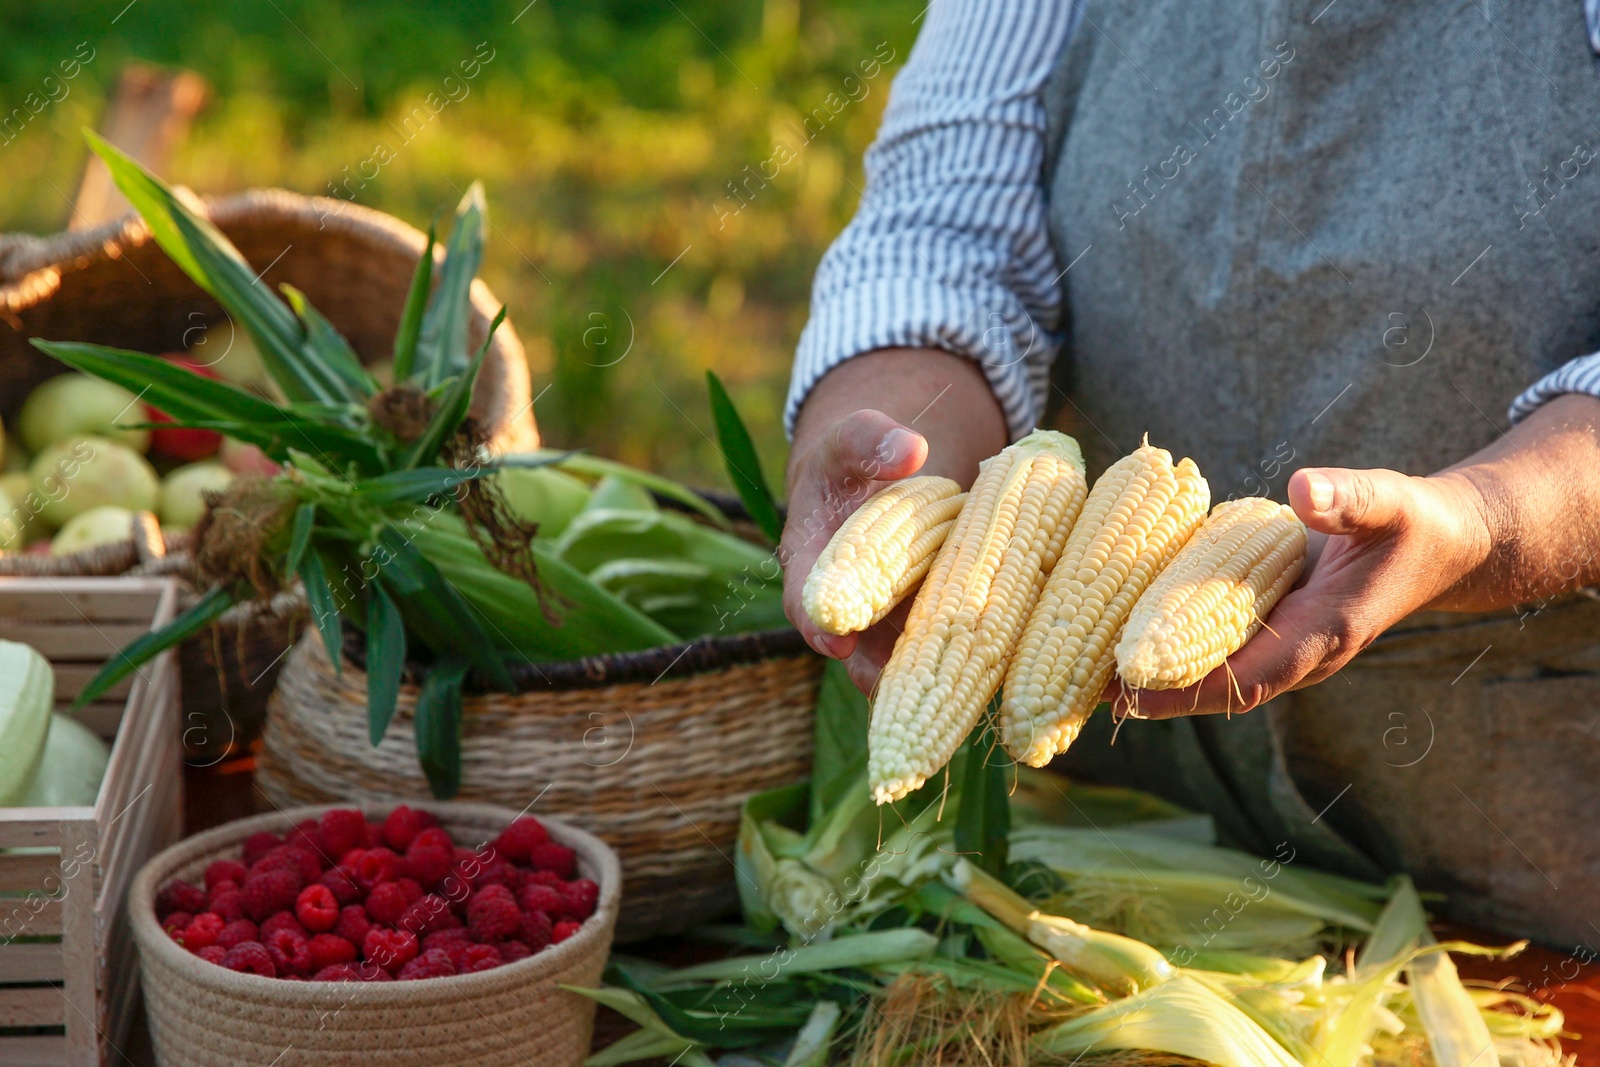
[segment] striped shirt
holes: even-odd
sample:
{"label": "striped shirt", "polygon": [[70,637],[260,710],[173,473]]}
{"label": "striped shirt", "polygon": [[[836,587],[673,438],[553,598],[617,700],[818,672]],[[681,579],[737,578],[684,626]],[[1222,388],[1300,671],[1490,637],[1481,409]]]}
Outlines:
{"label": "striped shirt", "polygon": [[[978,361],[1005,414],[1013,439],[1031,430],[1042,417],[1050,369],[1062,341],[1063,304],[1059,281],[1071,264],[1060,262],[1048,235],[1046,192],[1041,182],[1046,122],[1043,88],[1079,20],[1080,3],[1055,0],[932,0],[917,42],[897,75],[877,137],[864,156],[866,183],[856,216],[825,253],[814,278],[810,317],[797,347],[785,415],[790,433],[801,403],[824,374],[851,357],[884,347],[933,347]],[[1600,396],[1600,353],[1574,359],[1529,387],[1510,404],[1509,419],[1518,421],[1558,394],[1577,392]],[[1600,0],[1584,0],[1590,42],[1600,53]]]}

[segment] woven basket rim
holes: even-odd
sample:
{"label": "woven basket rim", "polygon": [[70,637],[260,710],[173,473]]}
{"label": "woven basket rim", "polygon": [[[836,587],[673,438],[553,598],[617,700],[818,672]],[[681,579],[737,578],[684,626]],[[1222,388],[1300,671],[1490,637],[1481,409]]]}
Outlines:
{"label": "woven basket rim", "polygon": [[[576,850],[580,864],[589,867],[601,890],[596,910],[573,935],[526,958],[481,972],[406,982],[337,982],[291,981],[232,971],[190,954],[168,936],[155,917],[154,900],[157,888],[173,871],[217,851],[241,845],[246,837],[261,830],[280,831],[332,809],[355,808],[369,817],[391,811],[397,802],[302,805],[237,820],[181,840],[148,860],[135,877],[127,899],[130,924],[140,953],[155,953],[161,963],[223,993],[285,1006],[315,1009],[332,990],[370,1006],[402,1008],[441,993],[453,999],[517,987],[548,972],[555,972],[596,950],[607,953],[621,894],[621,864],[616,852],[598,838],[557,818],[539,817],[553,839]],[[448,822],[494,822],[504,827],[520,813],[503,806],[476,802],[420,801],[417,806]]]}

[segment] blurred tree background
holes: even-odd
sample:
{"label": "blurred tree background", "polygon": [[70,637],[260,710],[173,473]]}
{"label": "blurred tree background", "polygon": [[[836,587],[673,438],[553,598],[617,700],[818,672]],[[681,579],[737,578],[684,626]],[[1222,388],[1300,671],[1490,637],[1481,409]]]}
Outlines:
{"label": "blurred tree background", "polygon": [[[707,368],[723,377],[752,428],[775,485],[786,455],[780,420],[791,355],[806,317],[811,272],[859,200],[860,157],[876,128],[891,80],[914,39],[924,0],[371,0],[108,0],[0,5],[0,117],[37,91],[58,97],[22,127],[0,128],[0,231],[61,230],[87,154],[80,130],[97,123],[118,71],[128,61],[187,67],[206,77],[213,94],[166,176],[204,193],[272,186],[353,200],[424,227],[437,211],[447,214],[473,179],[485,182],[492,226],[483,277],[504,302],[528,349],[541,428],[551,445],[584,448],[708,486],[724,484],[702,381]],[[70,82],[60,82],[57,63],[94,55]]]}

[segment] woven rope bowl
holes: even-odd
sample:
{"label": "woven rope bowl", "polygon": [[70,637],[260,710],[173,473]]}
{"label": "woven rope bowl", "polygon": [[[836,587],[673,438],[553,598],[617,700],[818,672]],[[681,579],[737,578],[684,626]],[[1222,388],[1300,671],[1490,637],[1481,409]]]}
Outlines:
{"label": "woven rope bowl", "polygon": [[[622,887],[617,855],[592,835],[555,820],[544,821],[553,839],[577,851],[579,872],[602,887],[597,910],[572,937],[520,961],[474,974],[414,981],[373,983],[291,981],[232,972],[187,953],[161,929],[154,914],[154,893],[172,877],[198,880],[206,865],[219,858],[236,858],[247,835],[264,829],[281,833],[300,820],[319,815],[327,807],[303,807],[241,820],[186,840],[152,858],[135,879],[129,897],[130,921],[139,950],[142,984],[157,1061],[165,1067],[376,1065],[407,1067],[576,1067],[589,1052],[596,1004],[559,986],[597,986],[609,952]],[[426,806],[457,839],[474,844],[490,840],[518,814],[516,810],[480,804],[431,803]],[[386,813],[388,805],[365,805],[368,818]]]}
{"label": "woven rope bowl", "polygon": [[[470,694],[464,701],[460,797],[521,808],[538,798],[538,809],[578,818],[621,855],[626,889],[616,937],[622,942],[691,929],[729,910],[737,901],[733,858],[742,804],[753,793],[798,781],[810,771],[814,703],[823,664],[792,630],[706,639],[650,651],[512,668],[520,692]],[[360,641],[351,637],[341,672],[336,674],[317,635],[308,631],[290,656],[270,705],[256,781],[276,803],[326,803],[335,799],[409,801],[429,794],[417,761],[412,719],[418,679],[409,677],[383,743],[370,746]]]}
{"label": "woven rope bowl", "polygon": [[[143,221],[131,214],[91,229],[48,236],[0,235],[0,421],[9,424],[32,388],[67,368],[29,345],[30,337],[95,343],[153,353],[181,350],[200,341],[225,351],[234,327],[217,303],[190,281],[155,243]],[[417,260],[426,245],[424,234],[394,217],[354,204],[271,189],[193,201],[262,273],[261,282],[275,293],[284,281],[306,293],[368,364],[387,359]],[[181,648],[186,752],[191,760],[215,760],[246,745],[260,732],[268,694],[308,612],[301,596],[271,606],[241,605]],[[524,346],[508,321],[495,333],[474,390],[472,410],[493,451],[524,451],[538,446]],[[147,550],[131,541],[55,559],[18,555],[0,558],[0,573],[42,576],[116,575],[131,572],[185,574],[182,555],[152,565]],[[480,345],[500,304],[483,282],[472,283],[469,333],[473,346]]]}

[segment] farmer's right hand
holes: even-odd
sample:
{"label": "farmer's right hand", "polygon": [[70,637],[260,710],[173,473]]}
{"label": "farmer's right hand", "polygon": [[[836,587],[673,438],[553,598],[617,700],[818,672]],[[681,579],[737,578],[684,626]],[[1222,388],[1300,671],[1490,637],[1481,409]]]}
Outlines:
{"label": "farmer's right hand", "polygon": [[976,362],[936,349],[885,349],[858,356],[832,369],[810,391],[796,421],[788,473],[789,514],[778,554],[784,568],[784,606],[789,619],[818,653],[844,661],[854,684],[869,694],[898,637],[912,597],[879,623],[858,634],[838,636],[820,632],[804,613],[800,592],[817,557],[845,519],[886,484],[918,473],[943,475],[970,486],[980,461],[999,451],[1008,441],[1003,414]]}

